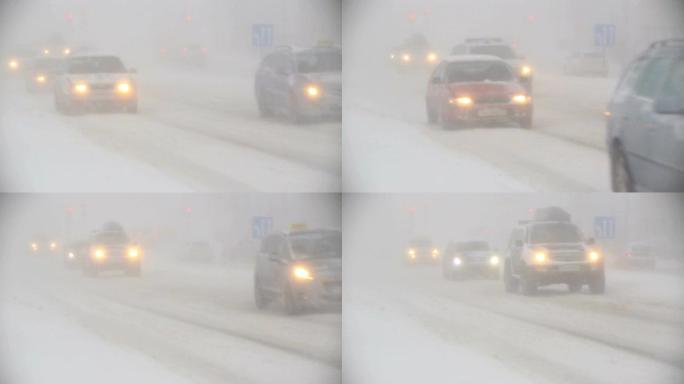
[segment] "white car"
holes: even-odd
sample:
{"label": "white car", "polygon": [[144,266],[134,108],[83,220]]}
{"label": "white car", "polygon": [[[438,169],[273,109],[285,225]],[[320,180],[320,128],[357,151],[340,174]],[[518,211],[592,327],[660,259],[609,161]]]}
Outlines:
{"label": "white car", "polygon": [[123,63],[118,57],[111,55],[88,55],[86,56],[75,56],[66,60],[65,71],[57,80],[54,90],[55,106],[59,112],[68,113],[105,109],[116,109],[131,113],[137,113],[138,107],[137,86],[132,75],[137,71],[126,69]]}

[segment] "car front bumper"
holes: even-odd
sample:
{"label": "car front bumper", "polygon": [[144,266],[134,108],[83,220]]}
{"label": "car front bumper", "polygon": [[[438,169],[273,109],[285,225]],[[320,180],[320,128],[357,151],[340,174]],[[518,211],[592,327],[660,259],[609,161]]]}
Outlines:
{"label": "car front bumper", "polygon": [[455,106],[451,106],[448,110],[447,119],[452,122],[459,122],[463,123],[472,122],[491,122],[514,121],[519,121],[531,117],[534,107],[530,104],[526,105],[504,104],[476,104],[468,108],[462,108]]}

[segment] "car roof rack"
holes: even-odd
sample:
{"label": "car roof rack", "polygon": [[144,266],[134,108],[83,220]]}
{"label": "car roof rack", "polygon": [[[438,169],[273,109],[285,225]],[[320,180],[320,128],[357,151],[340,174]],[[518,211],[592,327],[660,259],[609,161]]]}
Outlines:
{"label": "car roof rack", "polygon": [[467,44],[477,44],[475,43],[482,44],[499,44],[504,43],[504,40],[501,38],[483,37],[485,38],[467,38],[463,41]]}
{"label": "car roof rack", "polygon": [[669,38],[671,39],[666,39],[653,42],[649,47],[649,50],[654,49],[666,47],[684,47],[684,38]]}

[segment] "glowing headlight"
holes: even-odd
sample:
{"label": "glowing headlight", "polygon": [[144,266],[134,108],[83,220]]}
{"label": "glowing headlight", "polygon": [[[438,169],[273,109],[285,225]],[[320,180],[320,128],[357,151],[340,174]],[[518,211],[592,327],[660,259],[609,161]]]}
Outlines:
{"label": "glowing headlight", "polygon": [[397,57],[396,56],[395,54],[390,54],[390,56],[389,56],[391,60],[393,60]]}
{"label": "glowing headlight", "polygon": [[51,242],[49,245],[49,248],[52,250],[56,249],[57,245],[55,242]]}
{"label": "glowing headlight", "polygon": [[73,252],[69,252],[68,254],[68,258],[70,259],[74,259],[75,255]]}
{"label": "glowing headlight", "polygon": [[439,255],[439,250],[435,248],[433,250],[432,248],[431,254],[433,258],[437,258]]}
{"label": "glowing headlight", "polygon": [[472,98],[471,97],[463,96],[464,97],[460,97],[449,99],[449,103],[453,105],[455,105],[462,108],[467,108],[472,106],[474,102]]}
{"label": "glowing headlight", "polygon": [[533,257],[534,262],[538,263],[542,263],[546,262],[547,258],[547,256],[545,252],[543,251],[538,251],[534,253],[534,259]]}
{"label": "glowing headlight", "polygon": [[8,61],[8,66],[10,70],[17,70],[19,67],[20,66],[18,61],[15,59],[11,59],[13,60]]}
{"label": "glowing headlight", "polygon": [[96,260],[103,260],[106,256],[105,250],[101,248],[96,248],[93,254],[93,255]]}
{"label": "glowing headlight", "polygon": [[300,280],[313,280],[313,277],[308,269],[302,266],[298,266],[293,269],[292,273],[294,278]]}
{"label": "glowing headlight", "polygon": [[121,82],[116,85],[116,91],[121,94],[128,94],[132,92],[132,87],[130,83],[126,82]]}
{"label": "glowing headlight", "polygon": [[404,54],[402,54],[401,58],[403,62],[410,62],[412,60],[412,56],[410,54],[406,53]]}
{"label": "glowing headlight", "polygon": [[43,54],[47,56],[48,55],[50,55],[50,50],[48,49],[44,49],[43,52]]}
{"label": "glowing headlight", "polygon": [[530,76],[532,73],[532,69],[530,66],[526,65],[525,65],[520,68],[520,75],[524,77]]}
{"label": "glowing headlight", "polygon": [[305,87],[305,94],[308,98],[312,99],[316,99],[320,97],[321,95],[321,91],[319,87],[314,84],[310,84]]}
{"label": "glowing headlight", "polygon": [[431,52],[427,55],[426,59],[428,62],[433,63],[437,61],[438,57],[437,53]]}
{"label": "glowing headlight", "polygon": [[63,54],[66,56],[71,54],[71,50],[70,48],[66,48],[63,50]]}
{"label": "glowing headlight", "polygon": [[454,257],[452,261],[452,263],[454,266],[458,266],[462,265],[462,261],[461,258],[457,257]]}
{"label": "glowing headlight", "polygon": [[599,261],[601,257],[600,253],[597,251],[590,251],[588,254],[588,258],[590,262],[595,263]]}
{"label": "glowing headlight", "polygon": [[87,83],[78,83],[74,85],[73,89],[74,93],[80,94],[84,94],[88,93],[90,89]]}
{"label": "glowing headlight", "polygon": [[45,75],[39,75],[35,77],[35,81],[38,83],[45,83],[47,79]]}
{"label": "glowing headlight", "polygon": [[38,249],[38,244],[36,243],[31,243],[30,246],[33,251],[37,251]]}
{"label": "glowing headlight", "polygon": [[512,96],[511,100],[514,104],[523,105],[527,104],[531,101],[531,97],[528,96],[523,94],[517,94],[513,96]]}
{"label": "glowing headlight", "polygon": [[495,255],[492,255],[489,260],[489,264],[492,266],[497,266],[499,263],[499,257]]}
{"label": "glowing headlight", "polygon": [[140,254],[140,251],[136,248],[131,248],[128,250],[128,254],[129,258],[134,259],[138,258]]}

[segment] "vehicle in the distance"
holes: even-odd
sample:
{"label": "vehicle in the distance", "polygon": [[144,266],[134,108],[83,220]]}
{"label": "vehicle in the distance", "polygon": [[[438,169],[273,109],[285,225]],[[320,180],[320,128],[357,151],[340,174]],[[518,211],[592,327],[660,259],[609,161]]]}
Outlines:
{"label": "vehicle in the distance", "polygon": [[65,246],[63,252],[63,260],[64,266],[68,269],[73,269],[82,267],[84,260],[88,257],[90,248],[88,241],[76,241]]}
{"label": "vehicle in the distance", "polygon": [[609,69],[605,54],[604,52],[599,52],[594,51],[590,52],[572,52],[565,60],[563,67],[563,71],[566,75],[589,76],[600,76],[604,77],[608,76]]}
{"label": "vehicle in the distance", "polygon": [[617,192],[649,191],[654,192],[684,192],[684,39],[673,39],[653,43],[650,48],[630,64],[624,73],[610,101],[606,112],[607,122],[607,143],[610,157],[612,189]]}
{"label": "vehicle in the distance", "polygon": [[341,232],[337,230],[318,229],[275,233],[263,238],[256,262],[254,276],[254,295],[257,308],[262,309],[274,300],[282,300],[287,314],[296,314],[309,307],[320,307],[331,304],[336,305],[341,304],[342,287]]}
{"label": "vehicle in the distance", "polygon": [[506,43],[502,38],[470,38],[464,40],[464,42],[453,47],[450,53],[452,56],[461,55],[486,55],[498,57],[506,62],[512,69],[517,78],[524,86],[528,92],[532,93],[534,75],[534,71],[531,65],[529,64],[524,56],[518,54],[512,44]]}
{"label": "vehicle in the distance", "polygon": [[141,247],[133,242],[128,236],[121,225],[115,222],[109,222],[104,225],[101,230],[96,231],[88,241],[89,247],[89,253],[82,261],[83,266],[82,268],[84,275],[93,277],[104,271],[121,271],[131,276],[140,276],[143,253]]}
{"label": "vehicle in the distance", "polygon": [[624,253],[616,260],[618,266],[625,268],[632,268],[655,269],[656,265],[656,258],[651,246],[646,243],[631,243],[628,244]]}
{"label": "vehicle in the distance", "polygon": [[126,68],[120,58],[110,55],[88,55],[86,56],[74,56],[65,60],[65,72],[58,77],[54,89],[54,96],[55,106],[58,111],[65,113],[74,113],[94,110],[109,109],[122,110],[129,113],[138,113],[138,102],[137,87],[133,77],[135,70]]}
{"label": "vehicle in the distance", "polygon": [[403,257],[405,263],[409,265],[424,264],[438,264],[440,259],[440,250],[435,246],[430,238],[426,236],[417,236],[410,240],[406,246]]}
{"label": "vehicle in the distance", "polygon": [[295,49],[288,47],[280,47],[263,59],[257,71],[255,78],[255,93],[257,105],[260,115],[266,117],[277,115],[285,116],[290,122],[299,123],[309,119],[323,117],[341,119],[342,86],[341,81],[342,59],[340,47],[330,46],[317,46],[309,49]]}
{"label": "vehicle in the distance", "polygon": [[452,242],[448,244],[442,257],[442,271],[445,278],[450,280],[463,279],[467,277],[485,277],[499,279],[499,274],[500,258],[497,252],[491,247],[487,241],[475,240],[477,241]]}
{"label": "vehicle in the distance", "polygon": [[390,62],[398,69],[406,69],[421,68],[432,69],[439,61],[439,56],[434,48],[433,49],[424,35],[416,33],[412,35],[401,44],[393,49],[389,55]]}
{"label": "vehicle in the distance", "polygon": [[57,77],[63,73],[64,69],[64,61],[59,58],[45,58],[41,57],[30,61],[23,73],[24,77],[25,86],[28,92],[53,91],[54,82]]}
{"label": "vehicle in the distance", "polygon": [[440,123],[447,129],[455,125],[464,125],[477,122],[515,122],[525,128],[532,128],[534,107],[532,97],[517,80],[510,67],[502,60],[493,56],[460,55],[447,57],[438,65],[430,76],[425,99],[428,122],[432,124]]}
{"label": "vehicle in the distance", "polygon": [[502,278],[506,292],[516,292],[520,289],[524,295],[534,295],[540,286],[556,284],[566,284],[571,292],[579,292],[584,285],[588,285],[590,292],[596,294],[602,294],[605,290],[604,256],[592,239],[585,239],[580,230],[571,220],[569,213],[557,207],[549,207],[536,210],[533,219],[521,221],[513,230],[509,239],[508,252],[503,263]]}

